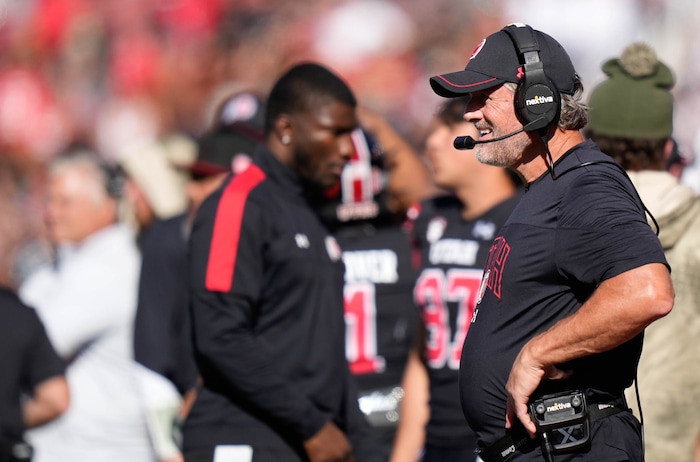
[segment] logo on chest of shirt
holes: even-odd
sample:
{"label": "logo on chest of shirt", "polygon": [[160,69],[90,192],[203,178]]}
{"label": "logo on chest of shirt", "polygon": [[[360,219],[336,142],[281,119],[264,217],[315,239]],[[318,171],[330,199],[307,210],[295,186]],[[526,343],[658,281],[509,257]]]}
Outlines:
{"label": "logo on chest of shirt", "polygon": [[326,236],[325,240],[325,244],[327,252],[331,261],[336,262],[340,260],[342,253],[341,249],[334,237],[330,236]]}
{"label": "logo on chest of shirt", "polygon": [[447,226],[447,222],[445,218],[441,217],[434,217],[428,224],[426,232],[426,239],[429,243],[433,243],[437,241],[442,237]]}
{"label": "logo on chest of shirt", "polygon": [[[511,248],[503,236],[496,238],[491,246],[488,258],[485,266],[484,281],[481,283],[493,292],[496,297],[500,299],[502,295],[502,279],[506,264]],[[480,294],[480,302],[483,294]],[[485,293],[485,288],[481,290]]]}
{"label": "logo on chest of shirt", "polygon": [[308,236],[302,233],[297,233],[294,237],[297,247],[301,249],[308,249],[310,246],[310,242]]}
{"label": "logo on chest of shirt", "polygon": [[[330,259],[334,262],[339,261],[342,253],[339,245],[335,239],[331,236],[327,236],[325,239],[325,247]],[[311,246],[311,242],[307,235],[303,233],[296,233],[294,236],[296,246],[300,249],[309,249]]]}
{"label": "logo on chest of shirt", "polygon": [[491,221],[478,220],[474,225],[472,232],[472,236],[478,239],[487,240],[492,240],[497,230],[497,227],[495,223]]}

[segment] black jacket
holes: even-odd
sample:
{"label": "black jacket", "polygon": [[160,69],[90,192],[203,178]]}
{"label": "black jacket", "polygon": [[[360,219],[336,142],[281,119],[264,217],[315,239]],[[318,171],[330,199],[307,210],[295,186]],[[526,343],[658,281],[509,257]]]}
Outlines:
{"label": "black jacket", "polygon": [[194,225],[190,243],[191,279],[191,310],[197,359],[204,385],[184,427],[185,451],[221,444],[242,444],[275,449],[289,448],[305,459],[302,443],[318,431],[330,419],[348,435],[358,460],[372,460],[372,443],[367,438],[369,428],[358,406],[356,389],[345,358],[343,306],[343,266],[340,249],[304,198],[305,192],[299,176],[263,148],[256,152],[254,164],[246,171],[230,179],[201,206]]}
{"label": "black jacket", "polygon": [[24,305],[14,292],[4,287],[0,287],[0,369],[3,373],[0,377],[0,445],[7,445],[22,441],[25,431],[22,413],[21,401],[22,394],[31,394],[38,385],[53,377],[64,375],[66,365],[53,348],[44,326],[34,309]]}

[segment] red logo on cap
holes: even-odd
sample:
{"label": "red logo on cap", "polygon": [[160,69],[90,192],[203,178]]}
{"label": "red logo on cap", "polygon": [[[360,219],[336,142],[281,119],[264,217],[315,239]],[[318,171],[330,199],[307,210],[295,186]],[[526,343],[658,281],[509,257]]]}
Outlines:
{"label": "red logo on cap", "polygon": [[485,44],[486,40],[487,39],[483,39],[474,50],[470,58],[470,60],[476,57],[476,56],[481,50]]}

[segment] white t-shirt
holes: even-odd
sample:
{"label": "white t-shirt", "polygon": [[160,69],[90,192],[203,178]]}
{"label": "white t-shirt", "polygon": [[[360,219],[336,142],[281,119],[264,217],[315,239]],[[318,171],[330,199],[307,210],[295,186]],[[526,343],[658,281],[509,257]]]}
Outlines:
{"label": "white t-shirt", "polygon": [[124,225],[112,225],[92,235],[78,246],[60,247],[57,265],[40,269],[28,278],[19,291],[22,300],[37,310],[57,351],[70,362],[66,373],[72,397],[68,412],[50,424],[27,432],[27,438],[35,447],[35,462],[51,461],[152,462],[155,458],[150,442],[139,394],[132,344],[134,315],[136,311],[140,263],[140,256],[133,233]]}

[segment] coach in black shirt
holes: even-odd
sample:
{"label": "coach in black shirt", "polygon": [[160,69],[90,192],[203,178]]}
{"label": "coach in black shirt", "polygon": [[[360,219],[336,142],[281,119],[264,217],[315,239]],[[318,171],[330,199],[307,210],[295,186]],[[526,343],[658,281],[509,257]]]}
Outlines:
{"label": "coach in black shirt", "polygon": [[374,461],[375,444],[368,439],[369,427],[358,407],[356,391],[344,353],[343,266],[340,249],[308,203],[310,198],[337,182],[354,149],[350,134],[357,126],[356,102],[350,89],[339,77],[320,65],[309,63],[294,66],[277,81],[268,98],[264,145],[255,152],[252,166],[230,180],[204,202],[195,221],[190,242],[192,313],[195,350],[204,384],[184,426],[184,453],[187,461]]}
{"label": "coach in black shirt", "polygon": [[[464,118],[475,123],[480,135],[477,140],[456,139],[465,147],[472,146],[479,162],[512,168],[527,186],[524,195],[495,237],[484,270],[476,306],[462,352],[459,381],[462,407],[468,422],[477,435],[481,458],[486,462],[555,460],[638,461],[643,460],[640,424],[624,403],[623,392],[634,380],[645,327],[670,311],[673,305],[673,289],[661,244],[647,223],[644,207],[626,173],[580,133],[587,121],[587,107],[580,102],[583,87],[566,52],[552,37],[524,25],[511,25],[487,37],[476,48],[465,70],[431,78],[434,91],[447,98],[470,94]],[[528,444],[538,434],[539,447]]]}

